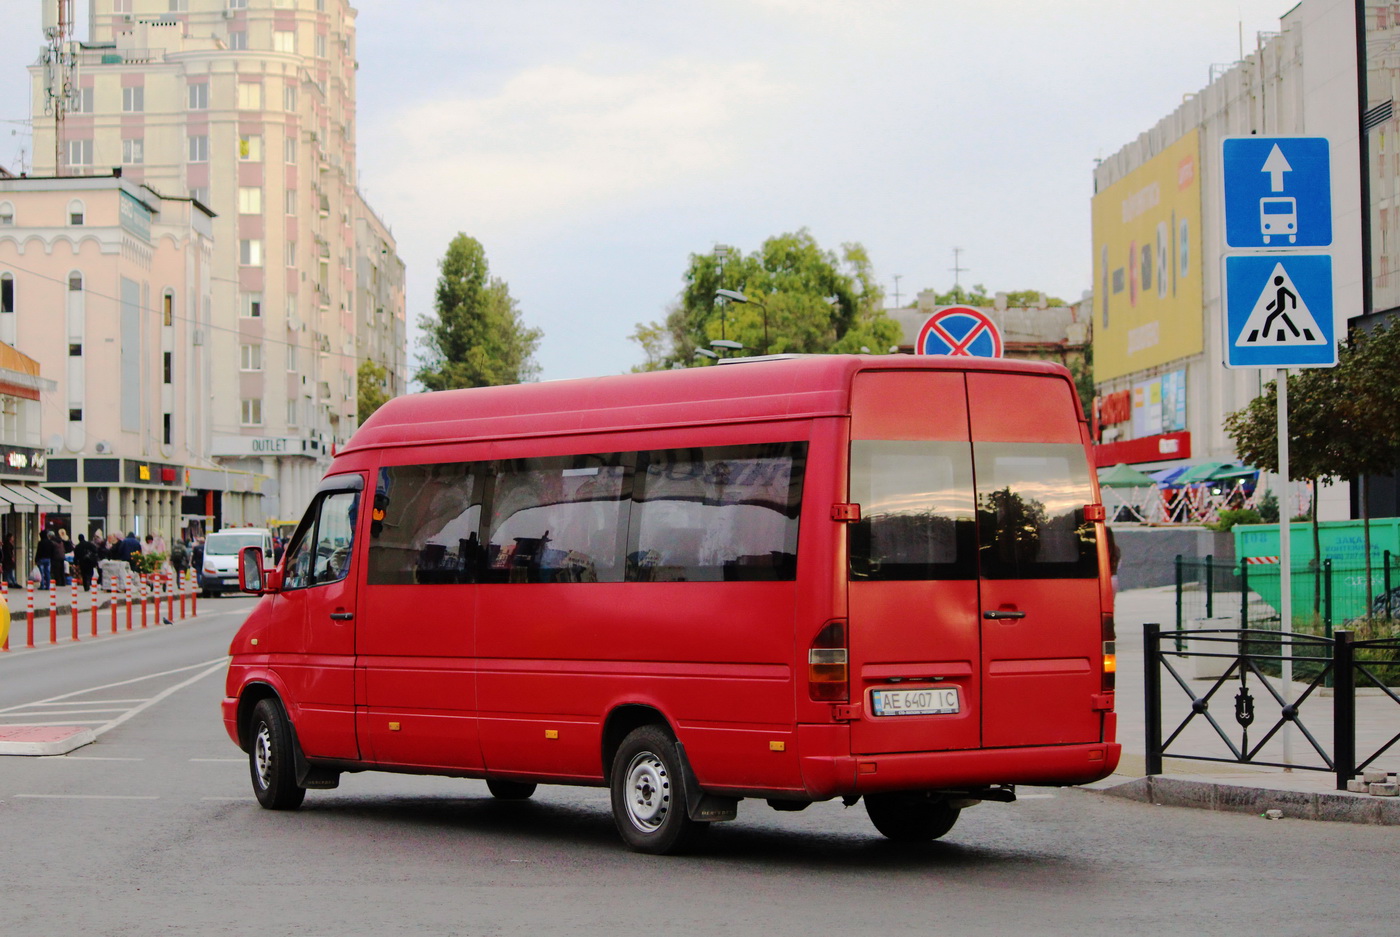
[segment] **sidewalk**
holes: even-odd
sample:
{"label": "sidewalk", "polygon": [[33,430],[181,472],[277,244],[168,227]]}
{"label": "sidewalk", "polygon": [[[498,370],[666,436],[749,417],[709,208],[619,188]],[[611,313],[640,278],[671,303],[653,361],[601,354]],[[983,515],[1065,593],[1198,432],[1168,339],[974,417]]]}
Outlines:
{"label": "sidewalk", "polygon": [[[1165,757],[1162,776],[1146,777],[1143,623],[1158,622],[1164,631],[1175,628],[1175,590],[1174,586],[1123,591],[1116,600],[1118,738],[1124,749],[1116,774],[1087,787],[1104,793],[1152,803],[1294,818],[1400,825],[1400,798],[1337,791],[1334,771],[1276,768]],[[1363,758],[1400,733],[1400,706],[1374,690],[1357,705],[1357,747]],[[1199,716],[1189,731],[1170,748],[1183,753],[1218,756],[1229,752]],[[1170,677],[1163,676],[1163,732],[1169,735],[1189,711],[1189,698]],[[1303,706],[1304,721],[1330,752],[1330,702],[1315,693]],[[1228,734],[1239,732],[1232,708],[1233,695],[1222,688],[1212,700],[1212,713]],[[1260,694],[1256,696],[1255,733],[1260,737],[1280,718],[1277,702]],[[1320,757],[1296,730],[1290,741],[1294,764],[1322,765]],[[1395,774],[1400,765],[1399,746],[1383,754],[1374,767]],[[1192,690],[1203,695],[1215,681],[1206,679],[1191,681]],[[1294,697],[1306,687],[1294,682]],[[1267,760],[1283,761],[1275,755]]]}

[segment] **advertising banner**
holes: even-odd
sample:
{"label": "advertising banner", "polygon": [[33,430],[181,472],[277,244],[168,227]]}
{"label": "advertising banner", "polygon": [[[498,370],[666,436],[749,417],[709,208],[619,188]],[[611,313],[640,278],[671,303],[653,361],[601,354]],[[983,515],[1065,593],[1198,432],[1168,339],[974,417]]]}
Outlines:
{"label": "advertising banner", "polygon": [[1094,379],[1098,383],[1203,352],[1200,158],[1198,132],[1191,131],[1128,175],[1092,198],[1092,218],[1094,261]]}

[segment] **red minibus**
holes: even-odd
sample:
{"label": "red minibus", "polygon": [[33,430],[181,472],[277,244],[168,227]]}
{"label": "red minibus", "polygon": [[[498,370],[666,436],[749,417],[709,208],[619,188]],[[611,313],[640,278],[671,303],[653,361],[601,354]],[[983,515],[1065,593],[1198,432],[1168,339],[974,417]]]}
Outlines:
{"label": "red minibus", "polygon": [[609,786],[616,827],[630,848],[659,854],[682,848],[749,797],[789,811],[826,799],[863,800],[875,828],[891,839],[922,842],[946,834],[966,806],[1015,799],[1015,784],[1064,785],[1096,781],[1116,768],[1113,623],[1102,505],[1088,456],[1088,431],[1067,370],[1042,362],[895,355],[768,358],[693,369],[432,393],[395,398],[379,409],[337,455],[276,569],[253,547],[240,562],[243,589],[264,596],[233,640],[222,715],[231,738],[248,753],[253,787],[264,808],[295,809],[310,789],[336,787],[342,772],[372,770],[482,778],[496,798],[528,798],[541,783]]}

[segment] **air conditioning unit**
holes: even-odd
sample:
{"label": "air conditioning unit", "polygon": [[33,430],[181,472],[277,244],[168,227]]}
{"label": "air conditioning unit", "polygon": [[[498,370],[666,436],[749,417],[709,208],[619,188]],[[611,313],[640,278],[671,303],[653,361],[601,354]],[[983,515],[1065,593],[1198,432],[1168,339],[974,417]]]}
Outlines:
{"label": "air conditioning unit", "polygon": [[235,15],[235,11],[231,8],[227,8],[223,10],[223,17],[226,19],[232,19]]}
{"label": "air conditioning unit", "polygon": [[96,454],[103,455],[111,454],[113,450],[113,447],[111,443],[107,441],[100,441],[96,443],[95,448]]}

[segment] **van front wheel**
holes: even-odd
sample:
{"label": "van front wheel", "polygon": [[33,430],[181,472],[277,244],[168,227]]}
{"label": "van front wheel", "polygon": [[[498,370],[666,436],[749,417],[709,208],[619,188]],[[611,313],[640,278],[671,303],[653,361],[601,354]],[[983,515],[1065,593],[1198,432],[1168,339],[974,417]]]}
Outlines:
{"label": "van front wheel", "polygon": [[251,716],[249,759],[250,773],[256,797],[264,808],[276,810],[289,810],[299,808],[307,791],[296,783],[294,760],[290,725],[279,702],[271,698],[258,701]]}
{"label": "van front wheel", "polygon": [[910,843],[925,842],[940,838],[951,830],[960,815],[961,809],[950,805],[946,798],[922,792],[894,792],[867,795],[863,798],[868,816],[878,831],[893,841]]}
{"label": "van front wheel", "polygon": [[686,849],[708,828],[709,824],[692,820],[687,813],[686,791],[679,751],[669,733],[654,724],[635,729],[624,740],[614,756],[611,774],[611,799],[615,824],[627,845],[635,851],[656,854],[665,854]]}

